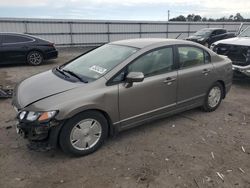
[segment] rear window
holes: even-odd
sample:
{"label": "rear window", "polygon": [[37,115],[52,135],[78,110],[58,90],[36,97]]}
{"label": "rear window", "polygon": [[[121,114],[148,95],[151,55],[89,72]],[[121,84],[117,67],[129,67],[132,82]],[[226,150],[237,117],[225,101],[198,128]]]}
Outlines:
{"label": "rear window", "polygon": [[27,42],[31,42],[34,40],[31,38],[22,36],[12,35],[2,35],[2,43],[4,44],[19,43]]}
{"label": "rear window", "polygon": [[180,68],[192,67],[195,66],[204,64],[204,59],[205,61],[203,50],[200,49],[195,47],[186,46],[184,47],[178,47],[178,51],[179,57]]}

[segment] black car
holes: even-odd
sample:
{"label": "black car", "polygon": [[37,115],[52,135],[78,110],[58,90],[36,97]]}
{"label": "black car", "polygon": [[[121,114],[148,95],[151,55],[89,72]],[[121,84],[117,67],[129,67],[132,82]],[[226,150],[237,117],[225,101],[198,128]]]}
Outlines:
{"label": "black car", "polygon": [[30,35],[15,33],[0,33],[0,64],[7,64],[14,63],[25,62],[31,65],[40,65],[43,61],[44,60],[52,59],[53,58],[57,58],[58,54],[58,52],[55,47],[54,44],[50,42]]}
{"label": "black car", "polygon": [[227,30],[220,28],[205,28],[198,31],[191,36],[185,39],[188,40],[199,43],[206,46],[206,47],[210,47],[211,44],[219,40],[225,39],[228,38],[235,37],[235,34],[233,33],[228,33]]}

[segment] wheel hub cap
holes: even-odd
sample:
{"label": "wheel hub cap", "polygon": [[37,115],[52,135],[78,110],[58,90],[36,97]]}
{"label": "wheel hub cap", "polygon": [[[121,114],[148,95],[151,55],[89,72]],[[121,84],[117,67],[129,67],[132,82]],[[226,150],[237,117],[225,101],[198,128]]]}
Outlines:
{"label": "wheel hub cap", "polygon": [[92,119],[86,119],[82,121],[81,121],[74,126],[72,130],[70,135],[70,139],[72,146],[76,149],[80,150],[84,150],[89,149],[95,146],[95,145],[99,140],[101,136],[101,127],[100,123],[96,120]]}
{"label": "wheel hub cap", "polygon": [[213,108],[213,107],[217,106],[220,101],[221,97],[221,90],[220,88],[216,86],[217,87],[212,88],[209,93],[208,98],[208,102],[209,106]]}

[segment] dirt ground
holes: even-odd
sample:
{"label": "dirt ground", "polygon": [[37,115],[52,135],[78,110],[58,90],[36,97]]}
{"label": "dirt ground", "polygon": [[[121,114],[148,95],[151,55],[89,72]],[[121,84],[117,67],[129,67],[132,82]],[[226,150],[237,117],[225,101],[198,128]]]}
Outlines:
{"label": "dirt ground", "polygon": [[[137,187],[174,187],[178,188],[185,187],[199,188],[208,187],[219,187],[232,188],[239,187],[250,188],[250,81],[244,80],[235,81],[229,94],[216,111],[211,113],[206,113],[196,109],[167,118],[123,132],[114,138],[109,138],[102,148],[93,154],[79,158],[70,158],[59,150],[46,152],[36,152],[28,150],[26,146],[26,141],[19,137],[16,133],[14,126],[15,113],[11,105],[11,100],[0,100],[0,188],[7,188],[11,187],[24,188],[75,187],[73,188],[114,187],[130,188]],[[23,79],[61,64],[83,52],[85,49],[61,50],[59,59],[50,61],[39,67],[35,67],[24,65],[5,66],[0,68],[0,84],[12,86]]]}

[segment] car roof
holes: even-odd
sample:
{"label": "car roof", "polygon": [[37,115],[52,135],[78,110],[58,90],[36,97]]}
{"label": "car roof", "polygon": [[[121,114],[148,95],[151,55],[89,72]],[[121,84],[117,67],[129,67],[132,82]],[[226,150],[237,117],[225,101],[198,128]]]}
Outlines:
{"label": "car roof", "polygon": [[31,38],[37,41],[49,42],[51,41],[48,41],[39,37],[28,34],[13,32],[0,32],[0,36],[3,35],[10,35],[21,36]]}
{"label": "car roof", "polygon": [[120,45],[129,46],[137,48],[143,48],[151,46],[160,45],[167,45],[184,44],[190,44],[194,45],[195,43],[189,41],[176,39],[172,39],[158,38],[137,38],[139,39],[134,39],[122,40],[109,43],[111,44]]}

